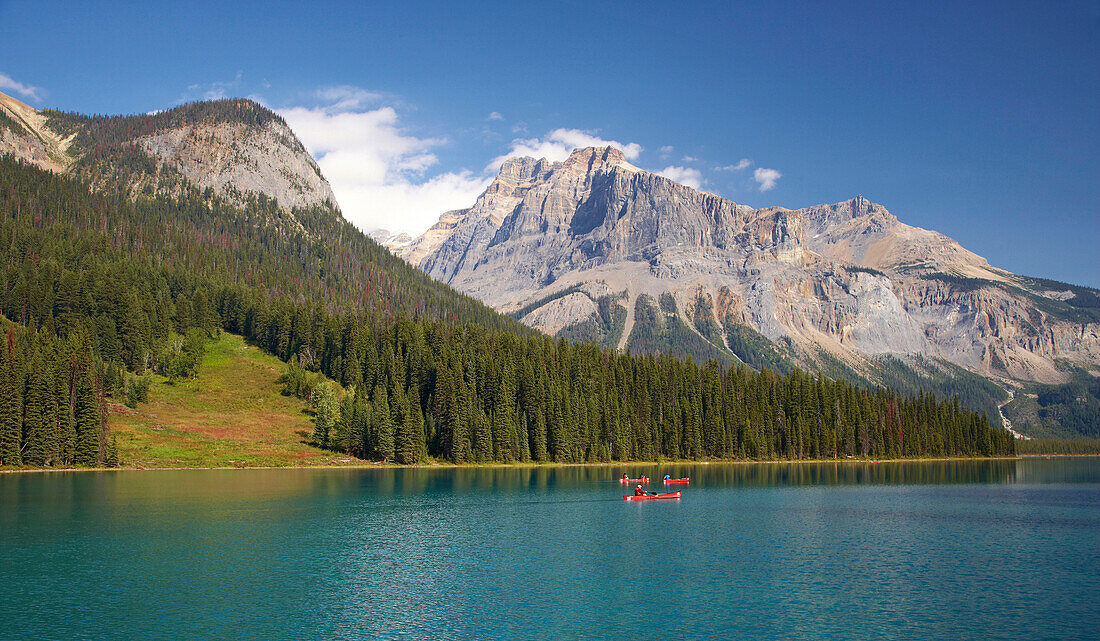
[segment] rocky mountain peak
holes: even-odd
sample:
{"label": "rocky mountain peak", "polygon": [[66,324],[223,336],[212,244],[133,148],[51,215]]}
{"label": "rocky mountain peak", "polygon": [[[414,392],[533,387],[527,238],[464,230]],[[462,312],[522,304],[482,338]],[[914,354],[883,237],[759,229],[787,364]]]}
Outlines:
{"label": "rocky mountain peak", "polygon": [[495,197],[511,198],[520,196],[535,182],[546,179],[556,169],[560,167],[560,163],[552,163],[545,159],[536,159],[529,157],[507,158],[502,164],[501,170],[479,200]]}
{"label": "rocky mountain peak", "polygon": [[[732,358],[751,358],[745,349],[765,349],[811,367],[823,357],[863,371],[869,360],[885,354],[945,360],[980,373],[1049,381],[1058,379],[1057,358],[1095,366],[1100,360],[1100,324],[1077,325],[1054,317],[1018,290],[1020,278],[996,268],[943,234],[904,224],[886,208],[861,195],[845,201],[792,210],[781,207],[751,208],[631,166],[622,151],[611,146],[576,149],[561,163],[519,157],[505,162],[499,176],[470,209],[446,214],[424,237],[393,249],[432,276],[505,312],[524,310],[522,321],[557,335],[596,340],[622,348],[653,349],[655,337],[676,326],[677,338],[664,338],[701,357],[721,352]],[[652,310],[658,301],[670,324],[653,325]]]}
{"label": "rocky mountain peak", "polygon": [[504,160],[496,180],[503,180],[515,182],[523,182],[537,179],[547,172],[553,170],[555,164],[545,159],[537,159],[530,157],[512,157]]}
{"label": "rocky mountain peak", "polygon": [[607,171],[614,167],[628,167],[632,169],[637,169],[627,163],[625,155],[621,150],[613,146],[576,148],[563,164],[563,169],[573,172],[590,173],[597,171]]}
{"label": "rocky mountain peak", "polygon": [[854,198],[833,204],[825,204],[812,206],[801,210],[811,225],[817,228],[815,233],[847,224],[853,221],[877,221],[881,224],[890,224],[898,221],[884,206],[873,202],[861,195]]}

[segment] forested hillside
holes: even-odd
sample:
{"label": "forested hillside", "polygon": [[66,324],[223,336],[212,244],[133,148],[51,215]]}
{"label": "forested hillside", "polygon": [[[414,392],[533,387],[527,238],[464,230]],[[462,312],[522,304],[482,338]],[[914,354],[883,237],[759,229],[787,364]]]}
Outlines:
{"label": "forested hillside", "polygon": [[[340,382],[348,392],[342,400],[334,395],[318,418],[317,443],[367,458],[412,463],[434,457],[457,461],[582,461],[669,458],[747,457],[772,458],[1010,454],[1015,446],[1006,432],[952,401],[927,397],[905,398],[884,390],[867,390],[793,371],[785,376],[662,357],[620,355],[592,344],[573,344],[544,337],[426,277],[387,252],[327,208],[285,212],[261,195],[240,208],[191,192],[179,197],[131,200],[119,192],[90,192],[85,183],[7,160],[0,161],[0,236],[4,243],[0,312],[17,325],[8,332],[2,382],[11,393],[4,407],[3,465],[89,463],[88,454],[26,459],[37,433],[75,429],[73,443],[97,441],[95,461],[110,462],[110,438],[91,427],[108,396],[122,398],[146,369],[185,376],[194,359],[191,338],[221,329],[241,334],[291,365],[290,382],[316,370]],[[48,387],[60,410],[43,420],[33,411],[44,374],[53,373]],[[70,379],[68,405],[59,382]],[[308,394],[313,391],[288,384],[291,393]]]}

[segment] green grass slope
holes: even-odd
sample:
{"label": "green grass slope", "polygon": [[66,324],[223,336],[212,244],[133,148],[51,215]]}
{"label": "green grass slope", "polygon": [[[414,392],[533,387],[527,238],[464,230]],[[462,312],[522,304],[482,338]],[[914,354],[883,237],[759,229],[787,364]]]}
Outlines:
{"label": "green grass slope", "polygon": [[149,402],[132,409],[117,405],[111,407],[110,426],[117,438],[122,466],[152,468],[181,467],[230,467],[344,465],[365,463],[352,457],[319,449],[307,444],[314,428],[304,402],[294,397],[283,396],[276,380],[285,370],[285,363],[247,343],[240,336],[224,333],[210,342],[195,379],[172,385],[164,377],[156,377],[149,393]]}

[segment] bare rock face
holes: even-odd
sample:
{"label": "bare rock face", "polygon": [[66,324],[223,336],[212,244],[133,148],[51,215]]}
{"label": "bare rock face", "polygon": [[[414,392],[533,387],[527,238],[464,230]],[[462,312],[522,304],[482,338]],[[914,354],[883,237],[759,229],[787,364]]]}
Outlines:
{"label": "bare rock face", "polygon": [[336,202],[330,186],[314,160],[284,123],[272,120],[260,126],[223,122],[190,124],[141,137],[135,141],[144,152],[160,162],[176,169],[199,188],[209,188],[239,203],[248,193],[261,193],[275,199],[282,208],[289,209]]}
{"label": "bare rock face", "polygon": [[526,315],[521,320],[526,324],[550,335],[555,335],[568,325],[579,319],[586,319],[597,313],[597,306],[588,295],[581,293],[572,293],[547,303]]}
{"label": "bare rock face", "polygon": [[1058,382],[1065,376],[1056,363],[1062,359],[1095,369],[1100,362],[1100,325],[1092,315],[1075,313],[1073,292],[1034,287],[1029,280],[990,266],[986,260],[939,233],[903,224],[883,207],[864,198],[794,210],[775,207],[754,209],[680,184],[630,165],[619,150],[610,147],[578,149],[563,163],[524,158],[506,160],[498,177],[470,209],[446,213],[425,235],[394,250],[427,273],[508,313],[547,300],[523,316],[524,322],[554,336],[575,323],[594,319],[598,291],[613,292],[625,308],[625,327],[618,346],[628,345],[637,297],[670,294],[685,325],[720,348],[730,348],[731,333],[744,326],[771,340],[790,345],[796,359],[812,367],[824,353],[858,368],[865,359],[881,355],[915,355],[949,361],[979,373],[1001,378]]}

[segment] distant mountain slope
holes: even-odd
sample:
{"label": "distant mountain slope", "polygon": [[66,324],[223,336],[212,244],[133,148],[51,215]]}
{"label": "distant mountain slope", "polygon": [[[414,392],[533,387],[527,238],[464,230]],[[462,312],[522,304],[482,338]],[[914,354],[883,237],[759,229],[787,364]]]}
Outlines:
{"label": "distant mountain slope", "polygon": [[[940,233],[903,224],[883,207],[863,198],[795,210],[773,207],[756,209],[690,188],[630,165],[615,147],[576,150],[564,163],[524,158],[506,160],[497,179],[469,209],[449,212],[423,237],[389,246],[429,274],[553,335],[589,338],[613,347],[710,357],[783,367],[793,363],[843,376],[884,383],[891,358],[913,370],[944,369],[946,362],[995,381],[1068,382],[1073,366],[1096,370],[1100,364],[1100,304],[1096,290],[1018,276],[999,269]],[[991,396],[982,406],[994,409]]]}
{"label": "distant mountain slope", "polygon": [[[412,268],[356,229],[327,205],[283,211],[271,199],[251,200],[242,208],[216,197],[212,202],[196,196],[120,199],[118,192],[89,192],[86,182],[74,177],[50,178],[48,174],[9,158],[0,158],[0,195],[9,199],[11,214],[39,210],[37,226],[20,219],[10,224],[27,236],[21,243],[33,243],[34,252],[19,251],[8,254],[8,287],[0,296],[11,319],[24,324],[47,322],[56,310],[34,311],[55,298],[34,288],[60,264],[74,268],[84,262],[90,272],[79,277],[93,282],[111,273],[107,266],[119,261],[182,275],[194,281],[245,287],[268,297],[315,303],[332,312],[368,309],[373,316],[390,318],[400,315],[459,323],[473,322],[492,328],[530,333],[526,327]],[[41,207],[50,203],[65,203],[61,210]],[[110,229],[110,242],[103,240]]]}
{"label": "distant mountain slope", "polygon": [[241,206],[251,194],[272,198],[285,210],[316,205],[337,206],[331,188],[315,162],[281,117],[253,101],[238,99],[192,103],[150,114],[126,116],[88,116],[52,110],[36,110],[8,96],[0,94],[0,153],[9,153],[47,170],[71,172],[85,177],[98,187],[122,187],[134,194],[180,193],[185,184],[221,197]]}

